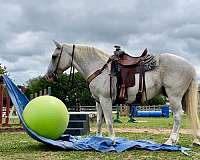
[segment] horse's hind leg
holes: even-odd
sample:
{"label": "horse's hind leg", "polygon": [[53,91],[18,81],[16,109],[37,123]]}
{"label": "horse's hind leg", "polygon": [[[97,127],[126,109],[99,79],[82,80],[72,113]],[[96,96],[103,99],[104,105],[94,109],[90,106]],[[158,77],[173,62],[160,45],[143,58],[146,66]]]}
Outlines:
{"label": "horse's hind leg", "polygon": [[181,123],[181,117],[183,113],[181,101],[182,98],[178,97],[170,96],[168,96],[171,108],[173,113],[174,119],[173,129],[172,129],[169,139],[164,143],[170,145],[174,145],[178,142],[179,138],[179,131]]}
{"label": "horse's hind leg", "polygon": [[96,102],[97,116],[97,131],[96,135],[98,136],[102,136],[102,130],[103,116],[103,111],[101,106],[100,103]]}
{"label": "horse's hind leg", "polygon": [[113,129],[112,116],[112,102],[110,98],[106,98],[102,96],[100,98],[100,102],[103,112],[107,127],[108,127],[109,135],[109,136],[113,141],[114,143],[115,139],[115,134]]}
{"label": "horse's hind leg", "polygon": [[200,146],[200,129],[198,129],[197,134],[196,133],[195,137],[193,141],[193,145],[196,146]]}

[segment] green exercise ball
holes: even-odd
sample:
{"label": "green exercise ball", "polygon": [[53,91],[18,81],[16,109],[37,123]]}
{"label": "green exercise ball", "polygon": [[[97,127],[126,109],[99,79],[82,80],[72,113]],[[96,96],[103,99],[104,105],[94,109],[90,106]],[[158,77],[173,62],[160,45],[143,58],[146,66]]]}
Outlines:
{"label": "green exercise ball", "polygon": [[52,96],[48,96],[47,95],[43,96],[40,96],[30,101],[26,106],[23,112],[23,117],[25,122],[28,127],[39,135],[50,139],[56,139],[60,137],[64,132],[66,129],[68,125],[69,119],[69,114],[67,108],[63,102],[57,98]]}

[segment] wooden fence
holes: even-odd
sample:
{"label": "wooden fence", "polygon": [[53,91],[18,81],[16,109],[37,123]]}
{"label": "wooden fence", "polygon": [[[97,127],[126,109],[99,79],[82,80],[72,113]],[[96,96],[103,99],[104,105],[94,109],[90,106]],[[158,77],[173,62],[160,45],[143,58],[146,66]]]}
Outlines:
{"label": "wooden fence", "polygon": [[30,94],[30,99],[31,101],[34,97],[35,98],[39,96],[46,95],[51,95],[51,87],[47,87],[49,88],[41,90],[38,92],[33,93],[35,94]]}

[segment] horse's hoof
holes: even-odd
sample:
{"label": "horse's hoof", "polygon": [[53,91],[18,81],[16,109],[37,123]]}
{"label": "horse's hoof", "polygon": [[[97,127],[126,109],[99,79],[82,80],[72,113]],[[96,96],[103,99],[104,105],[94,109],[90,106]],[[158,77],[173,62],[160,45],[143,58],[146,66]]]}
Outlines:
{"label": "horse's hoof", "polygon": [[173,145],[171,141],[172,140],[168,140],[163,144],[168,145]]}
{"label": "horse's hoof", "polygon": [[114,140],[112,140],[112,145],[116,145],[116,141]]}
{"label": "horse's hoof", "polygon": [[111,137],[112,143],[112,145],[115,145],[116,143],[115,137]]}
{"label": "horse's hoof", "polygon": [[165,142],[165,144],[173,146],[177,144],[179,139],[179,138],[178,134],[174,134],[172,133],[168,140]]}
{"label": "horse's hoof", "polygon": [[171,141],[173,140],[168,140],[163,144],[174,146],[178,143]]}
{"label": "horse's hoof", "polygon": [[101,134],[96,134],[96,137],[103,137],[103,135]]}
{"label": "horse's hoof", "polygon": [[200,146],[200,142],[193,142],[192,145],[195,146]]}

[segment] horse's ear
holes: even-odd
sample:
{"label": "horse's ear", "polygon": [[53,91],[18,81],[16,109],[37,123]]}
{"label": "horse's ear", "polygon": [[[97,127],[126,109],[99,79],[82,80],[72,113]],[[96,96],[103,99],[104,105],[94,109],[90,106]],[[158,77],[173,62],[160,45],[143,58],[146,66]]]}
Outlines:
{"label": "horse's ear", "polygon": [[61,44],[54,40],[53,41],[54,43],[58,49],[61,49],[62,48]]}

